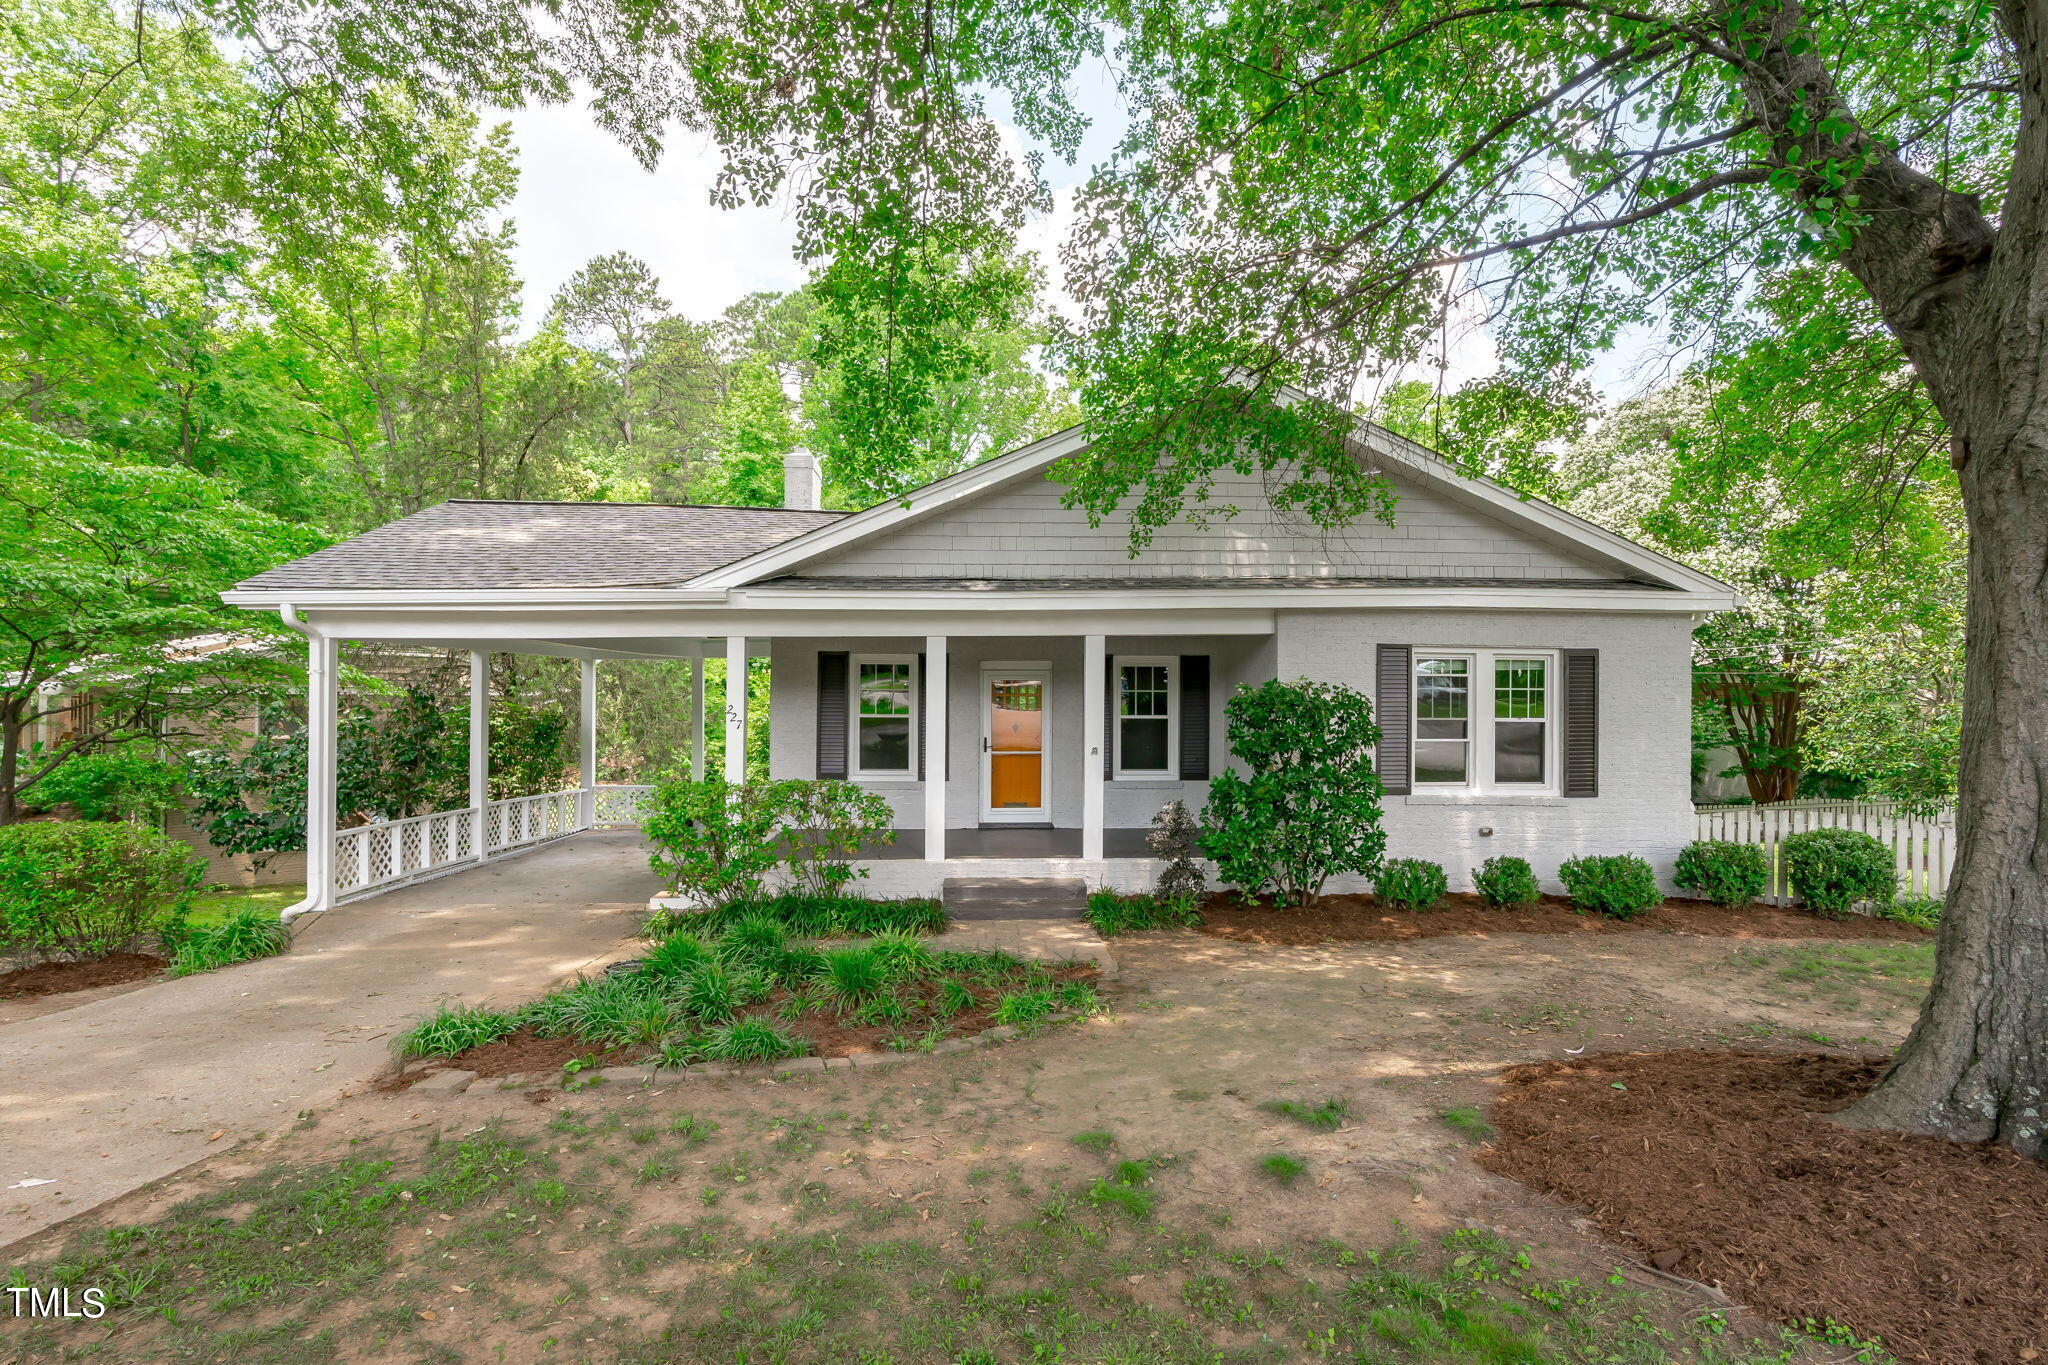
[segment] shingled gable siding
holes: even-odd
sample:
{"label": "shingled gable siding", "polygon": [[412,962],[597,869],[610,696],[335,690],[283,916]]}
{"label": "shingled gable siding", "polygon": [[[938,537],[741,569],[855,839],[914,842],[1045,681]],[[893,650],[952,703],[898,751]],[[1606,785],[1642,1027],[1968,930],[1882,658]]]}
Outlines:
{"label": "shingled gable siding", "polygon": [[[1346,683],[1372,695],[1379,644],[1506,649],[1599,650],[1599,793],[1588,797],[1389,795],[1384,802],[1390,853],[1445,863],[1453,890],[1469,890],[1471,873],[1487,856],[1516,855],[1529,859],[1549,890],[1559,890],[1554,874],[1562,860],[1581,853],[1636,853],[1649,859],[1667,881],[1678,850],[1691,839],[1694,821],[1690,796],[1690,709],[1691,620],[1687,615],[1579,612],[1283,611],[1276,616],[1277,675]],[[1349,880],[1341,889],[1361,889]]]}
{"label": "shingled gable siding", "polygon": [[806,576],[1161,577],[1194,574],[1219,577],[1299,574],[1339,576],[1408,575],[1597,580],[1622,576],[1594,556],[1577,557],[1491,515],[1399,479],[1395,525],[1368,521],[1328,533],[1275,519],[1257,482],[1233,475],[1220,479],[1214,502],[1242,507],[1242,515],[1198,528],[1183,523],[1162,529],[1138,559],[1130,559],[1125,528],[1113,519],[1091,528],[1084,513],[1061,506],[1059,486],[1036,477],[1002,487],[969,502],[795,570]]}

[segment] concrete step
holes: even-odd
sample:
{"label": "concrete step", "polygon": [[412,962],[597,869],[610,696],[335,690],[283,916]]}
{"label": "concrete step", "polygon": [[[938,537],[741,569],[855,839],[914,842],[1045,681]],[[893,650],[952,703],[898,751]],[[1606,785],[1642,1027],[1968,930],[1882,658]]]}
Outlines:
{"label": "concrete step", "polygon": [[950,918],[958,920],[1039,919],[1067,919],[1079,917],[1086,909],[1086,885],[1078,878],[1017,878],[999,879],[949,878],[943,883],[942,901]]}

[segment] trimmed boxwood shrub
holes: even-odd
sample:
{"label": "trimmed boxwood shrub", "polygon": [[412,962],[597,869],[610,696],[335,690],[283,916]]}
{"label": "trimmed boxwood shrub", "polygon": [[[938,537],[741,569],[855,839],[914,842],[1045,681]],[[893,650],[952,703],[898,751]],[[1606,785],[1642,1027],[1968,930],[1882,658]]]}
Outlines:
{"label": "trimmed boxwood shrub", "polygon": [[1676,862],[1674,880],[1677,887],[1696,891],[1707,900],[1726,906],[1747,904],[1763,894],[1769,883],[1769,864],[1763,848],[1759,845],[1720,841],[1696,841],[1683,848]]}
{"label": "trimmed boxwood shrub", "polygon": [[1522,858],[1513,856],[1496,856],[1486,860],[1474,875],[1475,888],[1484,903],[1493,908],[1521,908],[1535,905],[1540,897],[1540,885],[1530,864]]}
{"label": "trimmed boxwood shrub", "polygon": [[1628,920],[1662,905],[1663,897],[1650,864],[1636,855],[1596,855],[1571,858],[1560,865],[1559,876],[1576,908],[1617,919]]}
{"label": "trimmed boxwood shrub", "polygon": [[1393,859],[1386,862],[1373,883],[1376,898],[1410,910],[1425,910],[1436,904],[1447,889],[1447,876],[1441,864],[1419,859]]}
{"label": "trimmed boxwood shrub", "polygon": [[124,823],[52,821],[0,826],[0,951],[29,956],[89,959],[129,948],[184,912],[201,883],[205,863],[190,849],[150,828]]}
{"label": "trimmed boxwood shrub", "polygon": [[1815,912],[1829,918],[1845,918],[1858,903],[1888,904],[1896,894],[1897,878],[1893,855],[1880,840],[1864,832],[1837,828],[1821,828],[1789,835],[1779,847],[1793,891]]}

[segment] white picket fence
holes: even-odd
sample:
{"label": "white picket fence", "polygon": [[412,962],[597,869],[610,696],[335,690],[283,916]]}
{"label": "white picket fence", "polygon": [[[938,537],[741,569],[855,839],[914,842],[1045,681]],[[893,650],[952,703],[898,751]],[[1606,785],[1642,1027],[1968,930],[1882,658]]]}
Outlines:
{"label": "white picket fence", "polygon": [[[334,848],[334,891],[337,899],[355,897],[476,862],[474,806],[393,820],[377,821],[336,832]],[[569,789],[490,802],[485,810],[485,855],[496,856],[587,829],[637,825],[652,787],[635,785],[598,786],[591,794],[592,820],[584,822],[582,789]]]}
{"label": "white picket fence", "polygon": [[1953,810],[1944,810],[1929,816],[1906,814],[1893,802],[1815,801],[1752,806],[1701,807],[1696,809],[1696,837],[1764,846],[1772,869],[1767,897],[1782,900],[1791,897],[1778,847],[1789,834],[1825,827],[1854,829],[1872,835],[1892,849],[1901,893],[1940,897],[1945,893],[1954,854],[1955,835]]}

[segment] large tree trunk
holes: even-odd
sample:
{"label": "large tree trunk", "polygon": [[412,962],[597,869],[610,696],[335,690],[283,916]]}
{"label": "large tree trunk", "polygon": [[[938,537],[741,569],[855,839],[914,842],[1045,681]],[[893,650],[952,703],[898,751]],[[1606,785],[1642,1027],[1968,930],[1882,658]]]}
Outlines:
{"label": "large tree trunk", "polygon": [[2002,1142],[2030,1156],[2048,1157],[2048,779],[2048,122],[2048,74],[2038,13],[2015,0],[2001,7],[2018,56],[2022,111],[2008,193],[1995,231],[1971,198],[1940,188],[1892,160],[1878,172],[1886,191],[1844,263],[1864,282],[1903,344],[1950,428],[1970,534],[1966,672],[1955,863],[1938,940],[1936,978],[1915,1027],[1879,1088],[1842,1117],[1847,1124]]}

